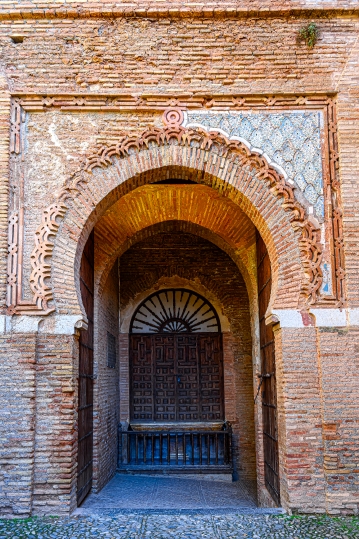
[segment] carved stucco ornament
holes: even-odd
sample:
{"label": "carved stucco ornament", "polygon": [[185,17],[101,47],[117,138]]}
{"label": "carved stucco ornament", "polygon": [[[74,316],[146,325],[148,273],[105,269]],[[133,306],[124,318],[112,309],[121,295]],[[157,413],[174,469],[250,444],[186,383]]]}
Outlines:
{"label": "carved stucco ornament", "polygon": [[32,271],[30,277],[30,286],[34,296],[34,300],[38,306],[47,309],[49,301],[53,300],[51,286],[48,285],[46,280],[51,278],[51,258],[54,245],[54,239],[60,225],[60,221],[66,214],[67,207],[64,201],[60,199],[58,202],[51,205],[43,212],[42,223],[35,233],[35,247],[31,255],[31,263]]}
{"label": "carved stucco ornament", "polygon": [[[295,198],[293,189],[276,169],[268,164],[265,158],[257,152],[251,150],[241,141],[229,139],[219,132],[207,132],[201,129],[186,128],[181,126],[184,116],[183,110],[178,107],[169,107],[164,111],[163,118],[164,128],[154,127],[145,131],[138,137],[123,136],[115,145],[104,146],[86,160],[80,170],[69,179],[53,204],[43,212],[42,221],[35,234],[35,245],[31,257],[32,272],[30,278],[31,289],[34,295],[33,309],[26,309],[26,314],[46,314],[51,311],[49,304],[53,299],[51,284],[51,259],[58,228],[67,211],[69,199],[81,191],[90,178],[92,170],[97,167],[104,168],[113,165],[112,157],[124,158],[134,151],[148,149],[150,145],[167,146],[174,143],[181,146],[196,146],[201,149],[212,151],[223,158],[233,158],[243,166],[249,165],[255,169],[258,178],[269,183],[271,189],[276,196],[282,198],[282,207],[287,211],[292,213],[291,222],[293,228],[302,232],[299,244],[305,276],[302,291],[310,305],[317,301],[322,281],[320,232],[315,223],[308,218],[304,209]],[[10,313],[23,313],[21,305],[15,306],[9,305]]]}

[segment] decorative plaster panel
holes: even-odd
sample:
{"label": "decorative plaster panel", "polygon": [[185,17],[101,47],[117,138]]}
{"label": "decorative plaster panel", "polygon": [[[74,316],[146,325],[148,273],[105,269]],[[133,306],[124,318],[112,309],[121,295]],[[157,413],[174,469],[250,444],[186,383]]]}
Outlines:
{"label": "decorative plaster panel", "polygon": [[239,138],[250,146],[250,150],[259,150],[268,156],[272,166],[276,165],[284,171],[288,181],[298,187],[313,210],[317,218],[322,222],[324,215],[323,177],[321,150],[321,128],[323,124],[323,115],[321,111],[291,111],[266,112],[248,111],[188,111],[184,125],[189,128],[201,126],[207,130],[211,129],[220,130],[230,138]]}

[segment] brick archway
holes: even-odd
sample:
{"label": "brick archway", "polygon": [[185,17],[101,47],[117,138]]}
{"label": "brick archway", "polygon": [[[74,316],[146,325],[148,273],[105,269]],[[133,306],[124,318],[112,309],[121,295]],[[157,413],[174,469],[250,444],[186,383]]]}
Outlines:
{"label": "brick archway", "polygon": [[[218,214],[221,222],[234,216],[239,211],[258,230],[266,243],[271,261],[273,278],[273,292],[268,311],[276,307],[295,308],[307,301],[315,301],[321,282],[320,263],[321,253],[316,226],[306,217],[305,211],[295,199],[293,190],[279,173],[267,163],[264,157],[257,153],[252,153],[242,142],[229,140],[217,133],[209,133],[169,125],[163,129],[153,129],[134,139],[125,138],[116,145],[102,149],[89,159],[59,194],[55,203],[45,210],[42,223],[36,234],[36,245],[32,255],[32,267],[31,284],[39,314],[45,313],[53,300],[59,314],[83,316],[84,312],[80,298],[79,271],[83,250],[90,233],[100,220],[104,223],[112,208],[126,200],[126,196],[134,196],[159,181],[169,179],[190,180],[197,185],[191,187],[208,191],[208,199],[218,199],[221,210]],[[167,209],[163,215],[156,215],[157,207],[151,203],[147,204],[148,214],[151,218],[146,227],[172,219],[203,227],[238,254],[238,261],[246,268],[244,257],[231,234],[230,227],[220,230],[209,220],[204,223],[205,212],[186,213],[186,203],[182,207],[183,213],[173,211],[177,208],[168,201],[160,207]],[[145,229],[146,222],[132,228],[124,241]],[[107,266],[119,246],[109,244]],[[122,213],[130,220],[131,207]],[[225,218],[223,208],[231,208]]]}
{"label": "brick archway", "polygon": [[[100,296],[108,274],[117,258],[133,245],[147,237],[165,230],[169,225],[179,230],[197,235],[209,240],[228,254],[239,268],[245,280],[250,298],[254,299],[256,295],[256,277],[253,267],[255,256],[254,246],[255,242],[255,229],[252,222],[238,206],[229,200],[221,197],[207,186],[199,185],[194,186],[188,185],[149,185],[141,187],[119,199],[98,221],[95,227],[96,242],[98,246],[95,267],[95,280]],[[218,219],[218,215],[223,215],[223,219]]]}
{"label": "brick archway", "polygon": [[[186,129],[168,120],[165,129],[154,128],[137,138],[124,137],[115,146],[105,147],[89,158],[78,173],[69,180],[53,205],[44,212],[43,222],[36,234],[36,246],[32,255],[31,285],[37,307],[42,312],[54,298],[56,305],[61,297],[61,308],[72,314],[80,314],[79,289],[77,279],[82,251],[91,230],[101,216],[120,198],[142,185],[153,183],[168,178],[189,179],[196,183],[207,185],[223,197],[232,201],[250,218],[266,242],[272,266],[273,286],[272,308],[277,305],[296,308],[306,302],[315,303],[322,280],[320,267],[321,251],[318,231],[296,199],[292,188],[278,172],[268,164],[263,156],[251,151],[242,142],[229,140],[219,133],[208,133],[192,129]],[[65,291],[63,285],[64,273],[68,281]],[[52,288],[46,279],[52,276]]]}
{"label": "brick archway", "polygon": [[[254,481],[257,477],[255,450],[255,422],[253,402],[253,370],[255,371],[255,384],[257,368],[253,369],[252,338],[249,300],[245,284],[237,265],[219,248],[209,242],[209,236],[195,234],[201,230],[183,221],[167,221],[154,225],[135,236],[135,241],[123,254],[114,266],[104,284],[101,296],[95,300],[95,318],[98,322],[98,335],[95,339],[96,372],[101,373],[98,384],[105,385],[107,377],[105,356],[103,350],[106,346],[106,331],[112,331],[119,343],[118,363],[120,384],[118,409],[121,423],[125,429],[130,418],[129,374],[129,333],[132,316],[138,304],[153,292],[165,288],[187,288],[205,297],[215,308],[220,319],[224,351],[225,371],[225,417],[232,425],[237,453],[236,462],[248,479]],[[119,284],[120,317],[121,326],[117,335],[111,316],[115,282]],[[95,471],[98,463],[105,462],[97,442],[101,439],[102,423],[99,419],[95,440]],[[95,389],[97,398],[102,402],[107,391]],[[167,264],[163,264],[159,249],[165,254]],[[243,410],[240,423],[237,418],[239,408]],[[96,471],[95,483],[103,480]],[[102,241],[97,237],[97,247]],[[99,403],[96,408],[102,409]]]}

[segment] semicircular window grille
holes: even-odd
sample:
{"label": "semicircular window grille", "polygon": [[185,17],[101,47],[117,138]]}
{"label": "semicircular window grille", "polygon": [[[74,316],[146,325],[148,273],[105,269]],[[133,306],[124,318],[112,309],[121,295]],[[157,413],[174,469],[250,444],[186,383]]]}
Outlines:
{"label": "semicircular window grille", "polygon": [[157,292],[149,296],[137,309],[132,319],[130,333],[190,333],[213,332],[220,332],[220,324],[218,316],[212,305],[203,297],[198,294],[187,289],[165,289]]}

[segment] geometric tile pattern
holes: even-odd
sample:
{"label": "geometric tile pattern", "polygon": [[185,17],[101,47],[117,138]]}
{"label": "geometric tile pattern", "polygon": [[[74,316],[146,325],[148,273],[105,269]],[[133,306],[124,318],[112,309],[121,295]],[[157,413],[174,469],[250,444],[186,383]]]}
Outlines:
{"label": "geometric tile pattern", "polygon": [[302,192],[309,204],[313,206],[315,215],[321,220],[324,216],[323,180],[321,150],[321,127],[322,113],[318,111],[305,111],[265,112],[245,111],[241,112],[227,111],[208,111],[202,112],[188,110],[185,126],[201,125],[207,128],[220,129],[230,137],[240,137],[249,143],[250,147],[259,149],[269,157],[272,163],[279,165],[286,173],[289,181],[294,183]]}

